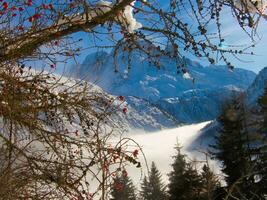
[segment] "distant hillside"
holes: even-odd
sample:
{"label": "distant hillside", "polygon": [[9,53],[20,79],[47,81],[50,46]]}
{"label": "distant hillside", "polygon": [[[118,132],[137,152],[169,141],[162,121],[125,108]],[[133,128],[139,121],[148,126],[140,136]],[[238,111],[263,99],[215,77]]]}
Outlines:
{"label": "distant hillside", "polygon": [[247,94],[247,103],[251,106],[255,105],[257,103],[257,99],[263,94],[264,90],[264,89],[267,85],[267,67],[266,67],[262,69],[256,77],[252,84],[248,87]]}
{"label": "distant hillside", "polygon": [[[262,120],[262,117],[259,111],[257,103],[258,98],[262,95],[263,95],[264,89],[267,85],[267,67],[266,67],[261,70],[252,83],[248,88],[246,92],[245,99],[247,105],[251,112],[250,123],[255,120],[255,125],[260,121]],[[209,143],[210,145],[213,141],[216,134],[218,134],[219,125],[216,120],[215,120],[202,129],[199,136],[192,145],[192,147],[207,148]]]}

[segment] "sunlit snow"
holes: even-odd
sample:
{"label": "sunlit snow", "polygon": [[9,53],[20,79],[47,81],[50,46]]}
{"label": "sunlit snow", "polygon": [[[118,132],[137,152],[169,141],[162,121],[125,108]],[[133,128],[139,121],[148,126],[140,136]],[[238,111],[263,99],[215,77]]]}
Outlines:
{"label": "sunlit snow", "polygon": [[235,0],[234,3],[235,7],[242,11],[246,10],[247,9],[250,13],[255,14],[259,12],[260,14],[264,14],[265,11],[267,6],[267,1],[265,0]]}
{"label": "sunlit snow", "polygon": [[[98,16],[108,12],[112,10],[112,9],[116,4],[122,2],[120,1],[118,2],[114,0],[112,2],[103,0],[101,0],[97,2],[95,9],[91,10],[88,11],[90,12],[79,13],[69,16],[64,15],[57,23],[57,25],[60,25],[68,23],[79,24],[83,24]],[[129,33],[132,33],[138,29],[142,28],[142,24],[137,21],[134,17],[133,13],[134,9],[135,1],[134,1],[129,5],[125,6],[124,10],[120,12],[116,18],[113,20],[117,23],[122,25],[126,28]],[[90,29],[86,29],[84,30],[90,31]]]}

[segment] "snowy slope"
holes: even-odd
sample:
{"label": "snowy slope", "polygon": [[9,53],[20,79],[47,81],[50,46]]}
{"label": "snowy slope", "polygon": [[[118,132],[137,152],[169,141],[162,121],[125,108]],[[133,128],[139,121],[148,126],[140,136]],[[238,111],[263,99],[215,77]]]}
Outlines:
{"label": "snowy slope", "polygon": [[[236,69],[232,72],[225,66],[211,66],[203,67],[197,62],[186,59],[189,73],[194,78],[194,82],[190,79],[183,78],[182,74],[177,74],[176,69],[176,61],[163,56],[159,58],[161,65],[161,69],[157,68],[147,61],[145,55],[138,51],[134,51],[131,55],[131,69],[128,69],[128,54],[121,51],[116,59],[118,64],[117,73],[114,72],[113,53],[99,52],[88,55],[84,62],[76,72],[72,69],[72,75],[88,80],[96,84],[102,88],[107,92],[114,95],[133,96],[141,99],[145,99],[176,118],[177,121],[184,123],[195,123],[215,119],[220,111],[221,104],[234,93],[238,93],[244,90],[251,84],[255,77],[254,73],[250,71],[242,69]],[[151,48],[156,52],[157,48],[152,46]],[[144,46],[149,44],[143,44]]]}
{"label": "snowy slope", "polygon": [[156,131],[168,128],[177,127],[178,124],[180,124],[176,119],[156,106],[147,101],[146,100],[130,96],[129,96],[125,98],[125,103],[124,103],[128,110],[127,114],[119,115],[119,121],[123,123],[121,124],[128,130],[132,130],[138,131],[142,130],[148,132]]}
{"label": "snowy slope", "polygon": [[[127,132],[131,130],[139,131],[143,131],[147,132],[163,130],[163,129],[176,127],[180,123],[176,119],[156,106],[147,101],[146,100],[134,97],[126,97],[123,102],[119,101],[117,96],[112,95],[108,94],[99,87],[93,84],[92,83],[92,88],[99,93],[103,93],[103,95],[107,95],[115,99],[114,106],[119,105],[119,109],[117,113],[114,113],[113,117],[113,121],[121,127]],[[123,111],[124,108],[127,108],[127,112],[125,114]]]}
{"label": "snowy slope", "polygon": [[[51,75],[50,73],[50,77],[54,77],[52,79],[54,82],[55,80],[60,82],[61,86],[50,91],[57,95],[61,91],[67,88],[75,88],[75,90],[83,90],[86,83],[88,89],[91,94],[95,93],[106,97],[115,101],[110,105],[115,111],[111,121],[116,124],[119,128],[123,129],[127,132],[131,130],[140,131],[145,131],[147,132],[163,130],[163,129],[177,127],[180,123],[173,117],[163,110],[162,110],[155,105],[144,99],[139,98],[130,96],[126,97],[121,102],[117,96],[106,93],[103,89],[96,85],[79,79],[76,79],[59,75]],[[125,107],[127,109],[126,113],[122,112]]]}

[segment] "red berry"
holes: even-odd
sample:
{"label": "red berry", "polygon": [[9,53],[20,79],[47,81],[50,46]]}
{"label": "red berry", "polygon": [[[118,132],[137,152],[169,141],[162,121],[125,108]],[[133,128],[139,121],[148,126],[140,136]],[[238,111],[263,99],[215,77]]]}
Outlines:
{"label": "red berry", "polygon": [[133,156],[136,158],[137,157],[139,153],[137,149],[133,151]]}
{"label": "red berry", "polygon": [[50,9],[53,9],[53,5],[51,4],[48,5]]}
{"label": "red berry", "polygon": [[126,176],[127,178],[128,174],[126,170],[124,170],[123,169],[122,174],[125,178]]}
{"label": "red berry", "polygon": [[48,8],[52,9],[53,8],[52,4],[47,5],[43,4],[43,8],[46,9],[50,9]]}
{"label": "red berry", "polygon": [[79,133],[77,129],[75,132],[76,137],[77,136],[79,136]]}
{"label": "red berry", "polygon": [[19,30],[23,31],[24,29],[24,27],[23,26],[19,26],[18,29]]}
{"label": "red berry", "polygon": [[24,10],[22,7],[19,7],[19,10],[20,12]]}
{"label": "red berry", "polygon": [[74,8],[75,6],[72,2],[69,6],[70,8]]}
{"label": "red berry", "polygon": [[41,14],[39,13],[37,13],[32,16],[34,19],[37,19],[41,17]]}
{"label": "red berry", "polygon": [[125,106],[122,110],[125,115],[127,112],[127,108]]}
{"label": "red berry", "polygon": [[7,10],[9,5],[8,4],[7,2],[3,2],[3,4],[2,4],[4,8],[4,10]]}
{"label": "red berry", "polygon": [[32,0],[28,0],[27,4],[28,6],[32,6]]}
{"label": "red berry", "polygon": [[124,100],[124,97],[123,96],[119,96],[119,100],[122,101]]}
{"label": "red berry", "polygon": [[13,11],[17,10],[17,8],[18,7],[14,6],[11,8]]}
{"label": "red berry", "polygon": [[28,21],[31,22],[33,22],[33,17],[29,17]]}

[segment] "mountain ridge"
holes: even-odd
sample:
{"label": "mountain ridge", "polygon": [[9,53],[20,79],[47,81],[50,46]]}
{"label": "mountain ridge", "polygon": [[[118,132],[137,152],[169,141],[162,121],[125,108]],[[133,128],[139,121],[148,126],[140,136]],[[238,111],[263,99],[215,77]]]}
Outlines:
{"label": "mountain ridge", "polygon": [[[186,72],[191,76],[184,77],[182,73],[178,74],[175,68],[177,63],[174,58],[172,59],[162,56],[158,58],[162,65],[160,69],[148,61],[142,53],[137,50],[131,54],[131,67],[126,63],[127,57],[123,52],[118,52],[118,57],[115,59],[118,63],[117,73],[114,72],[113,53],[109,53],[102,51],[90,54],[86,58],[76,73],[71,74],[78,74],[78,78],[89,81],[97,85],[110,94],[118,96],[133,97],[148,101],[150,106],[154,106],[175,118],[176,122],[188,124],[212,120],[218,116],[222,103],[231,96],[244,92],[253,81],[256,75],[253,71],[237,68],[232,71],[226,66],[220,66],[212,65],[204,67],[196,61],[185,58],[187,64]],[[158,48],[154,48],[154,52],[158,51]]]}

